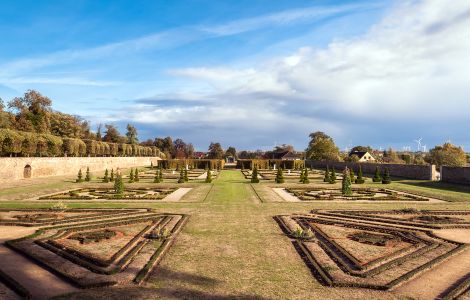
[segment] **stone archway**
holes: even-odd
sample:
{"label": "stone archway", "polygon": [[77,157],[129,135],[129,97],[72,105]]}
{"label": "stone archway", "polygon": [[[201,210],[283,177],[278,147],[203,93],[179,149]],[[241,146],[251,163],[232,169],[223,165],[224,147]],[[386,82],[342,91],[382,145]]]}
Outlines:
{"label": "stone archway", "polygon": [[31,178],[32,174],[32,168],[29,164],[25,166],[24,169],[23,177],[26,178]]}

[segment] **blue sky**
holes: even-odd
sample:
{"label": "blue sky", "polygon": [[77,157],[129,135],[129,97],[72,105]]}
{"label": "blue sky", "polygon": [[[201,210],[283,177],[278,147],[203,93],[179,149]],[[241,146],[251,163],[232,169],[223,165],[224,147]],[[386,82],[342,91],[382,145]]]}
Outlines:
{"label": "blue sky", "polygon": [[278,143],[289,143],[300,149],[306,148],[309,132],[321,130],[333,136],[341,148],[358,144],[366,144],[378,147],[416,147],[413,140],[421,136],[428,147],[449,140],[470,148],[468,122],[470,78],[470,3],[462,0],[449,7],[443,0],[409,1],[270,1],[266,0],[232,1],[51,1],[4,1],[0,3],[0,97],[7,101],[29,89],[36,89],[52,99],[57,110],[80,115],[94,123],[114,123],[123,130],[128,121],[138,126],[141,139],[172,135],[194,143],[197,149],[205,150],[211,141],[219,141],[226,147],[232,145],[242,149],[267,149]]}

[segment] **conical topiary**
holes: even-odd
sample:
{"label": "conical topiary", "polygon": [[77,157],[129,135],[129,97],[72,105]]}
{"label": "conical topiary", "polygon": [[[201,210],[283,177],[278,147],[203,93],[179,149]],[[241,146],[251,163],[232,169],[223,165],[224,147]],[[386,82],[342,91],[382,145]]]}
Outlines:
{"label": "conical topiary", "polygon": [[138,168],[136,168],[134,174],[134,180],[135,182],[139,182],[140,178],[139,177],[139,172]]}
{"label": "conical topiary", "polygon": [[383,177],[382,182],[382,184],[390,184],[391,182],[390,173],[388,168],[385,168]]}
{"label": "conical topiary", "polygon": [[161,167],[160,169],[159,176],[160,182],[163,182],[163,172]]}
{"label": "conical topiary", "polygon": [[258,172],[256,165],[253,170],[251,179],[251,183],[259,183]]}
{"label": "conical topiary", "polygon": [[183,183],[185,182],[184,175],[184,171],[185,170],[181,169],[180,174],[180,176],[178,180],[178,183]]}
{"label": "conical topiary", "polygon": [[308,170],[309,169],[305,168],[303,173],[304,175],[303,181],[302,183],[306,184],[310,183],[308,176]]}
{"label": "conical topiary", "polygon": [[205,181],[207,183],[211,183],[212,181],[212,172],[211,170],[207,170],[207,173]]}
{"label": "conical topiary", "polygon": [[114,182],[115,178],[114,176],[114,172],[113,168],[112,168],[110,176],[110,181],[113,182]]}
{"label": "conical topiary", "polygon": [[157,170],[154,177],[154,181],[152,182],[156,183],[160,183],[161,181],[160,182],[159,170]]}
{"label": "conical topiary", "polygon": [[379,167],[377,165],[373,179],[373,182],[381,182],[382,180],[380,173]]}
{"label": "conical topiary", "polygon": [[350,170],[350,174],[348,175],[350,175],[351,183],[355,182],[355,174],[353,169],[352,167],[348,170]]}
{"label": "conical topiary", "polygon": [[327,166],[324,177],[324,180],[322,181],[326,182],[330,182],[330,177],[329,166]]}
{"label": "conical topiary", "polygon": [[355,181],[356,184],[364,184],[365,180],[363,178],[362,168],[360,164],[359,166],[358,175],[356,180]]}
{"label": "conical topiary", "polygon": [[118,195],[122,195],[124,192],[124,186],[123,182],[122,175],[117,175],[116,179],[114,183],[114,192]]}
{"label": "conical topiary", "polygon": [[285,182],[283,175],[283,172],[281,168],[280,167],[277,171],[276,177],[275,180],[276,183],[281,184]]}
{"label": "conical topiary", "polygon": [[79,169],[79,173],[78,171],[76,182],[79,183],[83,182],[83,178],[81,177],[83,177],[81,169]]}
{"label": "conical topiary", "polygon": [[106,169],[104,174],[103,181],[104,183],[108,183],[109,181],[109,176],[108,169]]}
{"label": "conical topiary", "polygon": [[350,170],[346,167],[343,172],[342,185],[342,195],[345,196],[351,196],[352,194]]}
{"label": "conical topiary", "polygon": [[133,183],[134,181],[134,171],[131,167],[131,169],[129,177],[129,183]]}
{"label": "conical topiary", "polygon": [[304,182],[304,170],[302,169],[300,174],[300,178],[299,182],[302,183]]}
{"label": "conical topiary", "polygon": [[86,175],[85,177],[85,181],[89,182],[90,180],[91,182],[91,175],[89,169],[89,167],[87,167]]}
{"label": "conical topiary", "polygon": [[335,184],[337,179],[336,174],[335,168],[333,167],[332,171],[331,171],[329,183],[331,184]]}
{"label": "conical topiary", "polygon": [[184,171],[184,178],[185,182],[188,182],[189,180],[188,176],[188,172],[186,168]]}

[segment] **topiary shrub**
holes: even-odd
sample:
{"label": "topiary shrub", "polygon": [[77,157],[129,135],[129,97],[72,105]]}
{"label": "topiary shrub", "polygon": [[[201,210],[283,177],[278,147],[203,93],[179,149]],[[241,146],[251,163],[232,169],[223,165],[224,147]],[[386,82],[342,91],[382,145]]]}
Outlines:
{"label": "topiary shrub", "polygon": [[116,195],[122,195],[124,192],[124,186],[123,182],[122,175],[117,175],[116,179],[114,183],[114,191]]}
{"label": "topiary shrub", "polygon": [[382,184],[390,184],[391,182],[391,180],[389,170],[388,168],[385,168],[383,177],[382,182]]}
{"label": "topiary shrub", "polygon": [[83,182],[83,178],[81,177],[83,177],[81,169],[80,169],[77,176],[76,182],[79,183]]}
{"label": "topiary shrub", "polygon": [[349,174],[351,181],[351,183],[355,182],[355,174],[353,169],[351,166],[350,170],[350,174]]}
{"label": "topiary shrub", "polygon": [[309,169],[305,168],[303,174],[304,174],[303,178],[303,182],[301,183],[306,184],[310,183],[308,176],[308,170]]}
{"label": "topiary shrub", "polygon": [[184,169],[184,181],[187,182],[189,181],[188,174],[188,173],[187,169]]}
{"label": "topiary shrub", "polygon": [[153,183],[154,181],[154,183],[158,183],[162,182],[160,180],[160,172],[161,171],[157,170],[155,175]]}
{"label": "topiary shrub", "polygon": [[325,175],[323,180],[324,182],[328,182],[329,184],[330,180],[330,176],[329,167],[328,165],[325,172]]}
{"label": "topiary shrub", "polygon": [[337,179],[336,174],[336,173],[334,166],[329,177],[329,183],[331,184],[335,184]]}
{"label": "topiary shrub", "polygon": [[382,177],[380,175],[380,171],[378,166],[377,165],[373,179],[373,182],[380,182],[382,181]]}
{"label": "topiary shrub", "polygon": [[138,168],[136,168],[134,174],[134,182],[139,182],[140,178],[139,177],[139,172]]}
{"label": "topiary shrub", "polygon": [[302,183],[303,183],[304,179],[304,170],[302,169],[300,174],[300,178],[299,182]]}
{"label": "topiary shrub", "polygon": [[129,183],[133,183],[134,181],[134,171],[131,167],[131,169],[129,177]]}
{"label": "topiary shrub", "polygon": [[88,166],[87,169],[85,179],[85,181],[90,182],[91,180],[91,176],[90,171]]}
{"label": "topiary shrub", "polygon": [[297,225],[295,230],[292,233],[292,237],[302,240],[310,240],[314,238],[314,235],[310,228],[309,228],[306,230],[302,229],[299,225]]}
{"label": "topiary shrub", "polygon": [[358,175],[356,180],[355,181],[356,184],[364,184],[365,180],[363,178],[362,167],[359,165]]}
{"label": "topiary shrub", "polygon": [[180,176],[178,180],[178,183],[183,183],[185,182],[184,175],[184,171],[185,170],[181,169],[180,174]]}
{"label": "topiary shrub", "polygon": [[251,183],[259,183],[258,172],[257,167],[255,166],[252,173]]}
{"label": "topiary shrub", "polygon": [[352,186],[351,182],[350,171],[346,166],[343,172],[342,187],[342,195],[345,196],[351,196],[352,194],[352,190],[351,186]]}
{"label": "topiary shrub", "polygon": [[283,175],[282,167],[281,169],[280,167],[277,171],[277,172],[275,180],[276,183],[281,184],[285,182]]}
{"label": "topiary shrub", "polygon": [[211,183],[212,181],[212,173],[209,169],[207,172],[207,175],[205,181],[207,183]]}
{"label": "topiary shrub", "polygon": [[103,181],[104,183],[108,183],[109,182],[109,178],[108,169],[106,169],[105,172],[103,179]]}
{"label": "topiary shrub", "polygon": [[115,178],[114,177],[114,171],[112,168],[110,176],[110,181],[113,182],[114,182]]}

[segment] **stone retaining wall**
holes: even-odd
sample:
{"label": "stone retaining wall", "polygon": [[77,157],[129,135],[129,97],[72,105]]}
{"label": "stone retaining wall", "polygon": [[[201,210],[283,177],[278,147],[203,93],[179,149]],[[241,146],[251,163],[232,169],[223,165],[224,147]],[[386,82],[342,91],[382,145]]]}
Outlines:
{"label": "stone retaining wall", "polygon": [[127,168],[141,166],[148,166],[152,163],[157,166],[160,157],[54,157],[0,157],[0,181],[10,181],[28,178],[35,178],[53,176],[60,176],[64,175],[68,176],[77,174],[79,169],[81,169],[84,174],[88,166],[91,172],[103,171],[106,169]]}
{"label": "stone retaining wall", "polygon": [[388,168],[391,176],[413,179],[424,180],[437,180],[437,174],[435,165],[418,165],[396,164],[363,163],[341,162],[334,162],[306,160],[306,166],[314,168],[326,169],[327,164],[331,168],[335,168],[337,172],[341,172],[346,166],[349,168],[353,168],[356,174],[357,174],[359,164],[361,165],[363,173],[366,174],[374,174],[377,166],[378,166],[382,174],[384,168]]}
{"label": "stone retaining wall", "polygon": [[441,169],[441,181],[445,182],[463,184],[470,184],[470,167],[452,167],[442,166]]}

